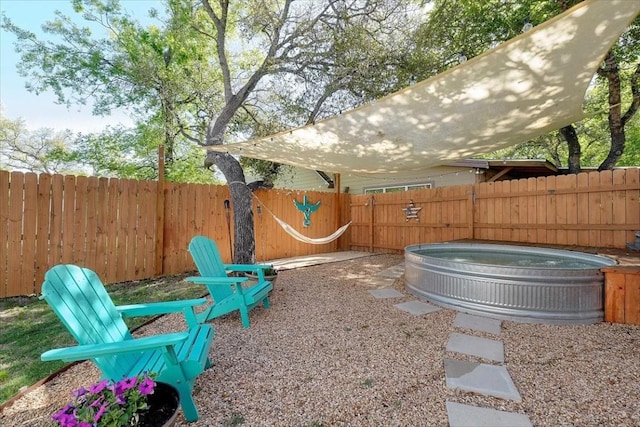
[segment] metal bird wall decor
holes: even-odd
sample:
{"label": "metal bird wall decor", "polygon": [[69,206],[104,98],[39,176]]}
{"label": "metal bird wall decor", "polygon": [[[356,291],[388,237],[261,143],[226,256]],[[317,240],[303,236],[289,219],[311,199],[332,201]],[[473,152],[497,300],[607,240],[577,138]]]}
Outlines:
{"label": "metal bird wall decor", "polygon": [[307,198],[307,195],[303,195],[303,202],[301,203],[294,199],[294,203],[297,209],[301,211],[304,215],[304,219],[303,224],[304,227],[309,227],[311,223],[310,218],[311,213],[315,212],[319,208],[321,201],[319,201],[316,203],[310,203]]}

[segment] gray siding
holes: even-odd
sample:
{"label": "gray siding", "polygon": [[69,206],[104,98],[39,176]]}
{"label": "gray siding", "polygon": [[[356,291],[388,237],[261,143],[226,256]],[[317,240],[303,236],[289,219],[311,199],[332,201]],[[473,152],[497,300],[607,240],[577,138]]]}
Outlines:
{"label": "gray siding", "polygon": [[[350,175],[346,174],[341,175],[341,192],[347,191],[351,194],[363,194],[365,189],[427,183],[431,183],[434,188],[448,186],[470,184],[477,182],[474,170],[467,168],[444,166],[439,166],[420,173],[409,172],[379,176]],[[329,189],[327,185],[315,171],[301,168],[291,168],[291,173],[287,173],[274,184],[276,188],[286,189],[316,191],[327,191],[334,192],[334,189]],[[332,179],[333,174],[329,174]]]}

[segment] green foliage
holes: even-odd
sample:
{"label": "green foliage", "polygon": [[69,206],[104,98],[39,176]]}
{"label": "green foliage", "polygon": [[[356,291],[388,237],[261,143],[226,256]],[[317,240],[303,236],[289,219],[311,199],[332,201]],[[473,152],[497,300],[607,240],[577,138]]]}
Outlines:
{"label": "green foliage", "polygon": [[84,173],[74,152],[74,142],[70,131],[56,132],[52,129],[42,128],[35,131],[29,131],[24,121],[20,119],[14,120],[7,119],[0,114],[0,169],[11,170],[23,170],[35,172],[56,173]]}
{"label": "green foliage", "polygon": [[[142,124],[133,129],[128,129],[121,127],[109,127],[100,133],[82,135],[78,136],[76,156],[84,164],[93,171],[93,175],[145,180],[154,180],[158,178],[158,148],[162,141],[162,130],[155,126]],[[170,161],[165,158],[165,180],[175,182],[217,183],[216,177],[202,166],[202,150],[194,146],[181,144],[173,147]]]}
{"label": "green foliage", "polygon": [[[415,48],[407,59],[407,67],[421,80],[457,65],[461,52],[470,59],[522,33],[526,22],[536,26],[580,2],[576,0],[557,1],[553,0],[435,0],[428,20],[417,29],[412,40]],[[587,99],[586,108],[593,115],[579,123],[574,123],[581,147],[581,166],[599,166],[606,159],[611,147],[611,131],[607,115],[609,111],[608,83],[600,76]],[[567,166],[568,148],[563,138],[555,131],[531,141],[526,141],[518,145],[480,156],[486,158],[545,158],[560,166]],[[612,49],[617,62],[623,70],[620,75],[622,84],[623,115],[632,102],[631,89],[632,85],[638,86],[638,82],[633,80],[632,73],[640,64],[640,18],[638,18]],[[636,130],[638,119],[627,122],[626,130],[628,142],[618,165],[628,165],[638,161],[634,153],[637,144]]]}
{"label": "green foliage", "polygon": [[369,379],[366,379],[361,383],[363,387],[368,388],[372,387],[373,383],[373,380]]}
{"label": "green foliage", "polygon": [[629,123],[626,129],[626,145],[625,150],[617,166],[636,166],[640,165],[640,118],[637,117]]}
{"label": "green foliage", "polygon": [[157,141],[151,141],[133,130],[120,127],[115,128],[109,127],[102,133],[82,135],[78,138],[78,156],[93,170],[93,174],[97,176],[116,177],[134,179],[149,180],[157,178]]}
{"label": "green foliage", "polygon": [[420,80],[430,77],[457,65],[461,53],[468,58],[472,58],[521,33],[526,22],[536,26],[561,12],[556,1],[546,0],[460,0],[456,1],[442,0],[435,0],[428,20],[418,28],[413,37],[414,48],[408,61],[409,66]]}
{"label": "green foliage", "polygon": [[11,349],[11,351],[0,352],[0,364],[7,373],[6,379],[0,380],[0,402],[4,402],[16,394],[21,387],[30,385],[45,377],[63,366],[63,362],[52,362],[44,365],[40,360],[40,354],[46,350],[60,346],[66,346],[74,344],[72,338],[60,323],[54,313],[47,307],[45,303],[34,298],[19,298],[21,299],[0,300],[0,307],[3,317],[3,332],[0,336],[0,346]]}
{"label": "green foliage", "polygon": [[245,417],[238,413],[233,413],[230,417],[224,420],[223,419],[222,426],[225,427],[231,427],[238,426],[244,424],[246,420],[245,421]]}
{"label": "green foliage", "polygon": [[518,144],[492,152],[476,156],[477,158],[492,159],[545,159],[550,161],[558,167],[566,166],[566,160],[568,153],[566,142],[558,132],[552,132],[552,133]]}
{"label": "green foliage", "polygon": [[240,159],[240,162],[244,169],[250,174],[269,182],[274,182],[280,173],[281,170],[285,168],[285,166],[281,164],[273,162],[245,157]]}
{"label": "green foliage", "polygon": [[[7,17],[2,20],[2,27],[18,36],[16,50],[22,55],[18,71],[29,80],[29,88],[35,92],[53,91],[64,105],[83,104],[89,99],[93,102],[95,114],[107,114],[113,109],[125,106],[131,110],[139,124],[136,129],[107,129],[102,133],[79,137],[77,154],[101,175],[146,179],[158,177],[155,150],[159,144],[165,145],[167,154],[167,175],[169,179],[181,181],[212,182],[212,173],[203,169],[192,141],[183,137],[182,130],[187,129],[201,136],[206,129],[206,124],[219,105],[215,99],[221,93],[216,81],[219,71],[208,61],[213,52],[208,37],[195,31],[183,12],[188,8],[186,2],[170,2],[176,13],[170,15],[166,23],[158,21],[145,27],[122,10],[118,1],[74,0],[74,9],[79,16],[71,17],[57,13],[56,17],[42,26],[49,38],[40,40],[33,34],[16,27]],[[159,17],[158,11],[152,10],[150,16]]]}

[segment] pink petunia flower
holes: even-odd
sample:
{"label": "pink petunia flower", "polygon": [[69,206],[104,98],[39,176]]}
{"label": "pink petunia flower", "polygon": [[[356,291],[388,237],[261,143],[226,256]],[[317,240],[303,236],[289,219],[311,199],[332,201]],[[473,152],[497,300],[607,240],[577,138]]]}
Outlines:
{"label": "pink petunia flower", "polygon": [[80,397],[84,395],[89,392],[85,387],[81,387],[73,392],[72,395],[75,397]]}
{"label": "pink petunia flower", "polygon": [[58,421],[59,421],[61,427],[78,427],[77,419],[76,418],[73,414],[63,414]]}
{"label": "pink petunia flower", "polygon": [[100,405],[103,401],[104,400],[104,396],[100,396],[89,405],[89,407],[96,407]]}
{"label": "pink petunia flower", "polygon": [[67,404],[67,405],[52,415],[52,417],[54,420],[58,420],[62,418],[63,416],[68,414],[69,410],[73,408],[73,405],[71,404]]}
{"label": "pink petunia flower", "polygon": [[95,384],[91,385],[89,390],[91,394],[95,394],[100,392],[106,388],[109,383],[109,381],[105,379]]}
{"label": "pink petunia flower", "polygon": [[138,378],[136,377],[130,377],[132,378],[127,378],[119,382],[118,384],[122,384],[123,388],[126,390],[133,388],[137,384]]}
{"label": "pink petunia flower", "polygon": [[97,423],[100,419],[104,413],[109,403],[105,401],[97,412],[94,417],[94,421]]}
{"label": "pink petunia flower", "polygon": [[140,384],[138,388],[141,394],[145,395],[152,394],[154,390],[154,388],[155,382],[151,379],[147,377]]}

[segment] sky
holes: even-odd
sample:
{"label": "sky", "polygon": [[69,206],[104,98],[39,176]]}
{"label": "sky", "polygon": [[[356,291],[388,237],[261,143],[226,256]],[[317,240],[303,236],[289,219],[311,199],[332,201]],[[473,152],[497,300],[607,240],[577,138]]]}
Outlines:
{"label": "sky", "polygon": [[[49,92],[38,95],[30,92],[25,88],[26,80],[18,74],[16,66],[20,58],[14,47],[17,37],[0,29],[0,108],[4,117],[13,120],[20,118],[24,120],[28,129],[32,131],[41,128],[51,128],[57,131],[70,130],[74,132],[94,132],[102,130],[108,125],[122,124],[128,126],[132,125],[132,121],[124,110],[105,117],[92,116],[90,106],[73,106],[69,109],[65,106],[57,104],[55,95]],[[0,0],[0,13],[12,20],[18,26],[42,36],[41,25],[55,17],[54,13],[57,9],[71,17],[82,18],[73,12],[70,0]],[[121,0],[122,7],[141,20],[148,16],[147,11],[154,6],[160,12],[163,8],[161,0]]]}

